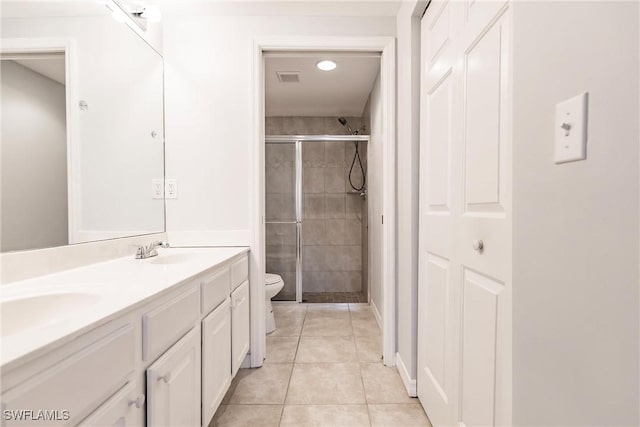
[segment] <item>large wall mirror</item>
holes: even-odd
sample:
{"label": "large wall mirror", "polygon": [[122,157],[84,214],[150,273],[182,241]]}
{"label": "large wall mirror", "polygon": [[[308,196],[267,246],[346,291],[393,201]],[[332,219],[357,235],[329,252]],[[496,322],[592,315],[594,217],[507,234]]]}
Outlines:
{"label": "large wall mirror", "polygon": [[1,103],[0,166],[1,177],[0,248],[2,252],[35,249],[165,231],[163,188],[164,172],[163,57],[121,19],[115,20],[105,2],[89,1],[34,2],[30,1],[3,1],[1,5],[0,96]]}

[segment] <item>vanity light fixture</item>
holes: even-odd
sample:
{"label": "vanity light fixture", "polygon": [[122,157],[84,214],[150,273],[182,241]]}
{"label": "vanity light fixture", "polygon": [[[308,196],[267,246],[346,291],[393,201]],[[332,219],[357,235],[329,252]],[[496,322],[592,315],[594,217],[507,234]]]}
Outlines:
{"label": "vanity light fixture", "polygon": [[162,15],[160,9],[156,6],[149,5],[144,7],[140,12],[134,12],[133,15],[147,20],[149,22],[160,22]]}
{"label": "vanity light fixture", "polygon": [[[143,31],[147,31],[147,25],[150,23],[155,23],[160,22],[162,15],[160,8],[152,5],[140,5],[139,2],[132,2],[129,0],[109,0],[104,4],[112,11],[112,15],[115,20],[119,22],[124,22],[128,24],[133,24]],[[98,0],[101,2],[106,0]],[[129,25],[135,30],[132,25]]]}
{"label": "vanity light fixture", "polygon": [[334,70],[337,66],[336,62],[335,62],[331,60],[320,60],[316,65],[317,68],[323,71],[330,71]]}

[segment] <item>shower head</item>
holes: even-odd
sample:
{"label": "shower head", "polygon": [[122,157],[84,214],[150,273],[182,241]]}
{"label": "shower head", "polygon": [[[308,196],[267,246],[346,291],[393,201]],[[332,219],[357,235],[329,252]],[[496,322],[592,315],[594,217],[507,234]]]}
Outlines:
{"label": "shower head", "polygon": [[341,116],[337,119],[341,125],[347,128],[350,134],[354,135],[354,132],[350,126],[346,118]]}

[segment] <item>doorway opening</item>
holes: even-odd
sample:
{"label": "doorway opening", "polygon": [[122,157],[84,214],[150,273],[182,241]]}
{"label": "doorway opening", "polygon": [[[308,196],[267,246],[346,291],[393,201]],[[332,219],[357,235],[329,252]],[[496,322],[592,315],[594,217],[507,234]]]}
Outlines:
{"label": "doorway opening", "polygon": [[[395,231],[395,39],[386,37],[267,37],[254,40],[254,112],[255,126],[253,159],[255,167],[254,183],[257,196],[254,207],[254,242],[252,246],[253,258],[250,271],[253,277],[265,277],[263,283],[252,286],[251,298],[255,301],[262,300],[266,303],[252,306],[252,336],[251,367],[261,366],[265,352],[267,325],[266,318],[271,308],[271,298],[276,296],[266,283],[274,279],[267,272],[267,223],[267,154],[267,136],[281,136],[274,133],[284,133],[284,124],[288,121],[296,126],[304,126],[300,117],[315,117],[312,130],[297,137],[315,137],[316,141],[300,142],[298,166],[303,169],[303,147],[319,147],[318,135],[325,149],[325,169],[330,166],[326,162],[326,143],[338,143],[327,138],[341,136],[348,139],[340,142],[346,153],[347,147],[354,151],[354,131],[361,128],[363,106],[357,113],[304,111],[302,106],[289,115],[270,109],[267,113],[270,93],[267,89],[267,67],[270,56],[279,56],[285,59],[331,53],[335,58],[320,58],[312,64],[319,69],[321,60],[330,59],[339,67],[343,58],[374,58],[378,62],[373,81],[378,80],[377,91],[369,90],[365,95],[367,99],[377,97],[372,106],[368,140],[359,141],[358,153],[363,165],[364,195],[347,194],[348,176],[344,176],[345,216],[346,212],[346,197],[367,198],[367,263],[365,284],[366,296],[382,332],[383,359],[386,365],[394,365],[396,352],[395,339]],[[296,275],[304,273],[304,241],[300,244],[292,239],[293,231],[282,234],[283,241],[288,235],[289,249],[281,258],[291,260],[293,254],[301,247],[300,266],[295,269]],[[295,298],[288,298],[293,302],[301,302],[304,298],[304,280],[296,280]],[[301,70],[287,67],[273,77],[280,80],[297,79],[289,75]],[[335,263],[326,263],[326,257],[319,264],[333,268],[344,264],[344,257]],[[302,214],[300,222],[304,225],[304,193],[298,198]],[[336,126],[339,131],[328,135],[321,125]],[[328,269],[323,271],[308,265],[308,272],[323,273],[334,271]],[[351,173],[355,188],[361,188],[355,176],[356,171]],[[295,207],[295,186],[293,193],[289,192],[289,197]],[[346,96],[353,87],[345,87],[341,94]],[[290,174],[295,174],[295,164],[290,165]],[[330,92],[325,89],[318,97],[327,96]],[[344,117],[348,125],[343,125],[339,117]],[[351,169],[352,157],[344,173]],[[296,234],[303,241],[304,231]],[[334,99],[330,104],[344,105]],[[305,78],[301,72],[297,77],[300,81]],[[356,249],[350,249],[355,258]],[[356,157],[355,171],[359,168]],[[304,175],[299,185],[304,185]],[[374,157],[379,164],[373,165]],[[335,258],[333,251],[329,256]]]}
{"label": "doorway opening", "polygon": [[379,116],[370,114],[379,110],[380,54],[351,52],[270,52],[265,54],[265,244],[266,271],[273,279],[275,274],[281,278],[282,288],[272,299],[278,301],[291,301],[313,303],[368,303],[370,294],[369,253],[369,238],[375,239],[379,229],[369,230],[368,223],[370,194],[377,200],[379,193],[377,177],[380,173],[379,159],[374,157],[378,150],[369,151],[371,129],[379,127]]}

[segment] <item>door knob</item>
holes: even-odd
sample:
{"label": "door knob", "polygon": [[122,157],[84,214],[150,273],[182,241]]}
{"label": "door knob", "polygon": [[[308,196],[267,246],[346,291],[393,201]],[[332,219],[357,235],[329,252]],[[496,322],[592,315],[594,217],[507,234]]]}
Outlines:
{"label": "door knob", "polygon": [[171,378],[171,371],[163,376],[158,377],[158,381],[163,381],[163,382],[168,384],[170,382]]}
{"label": "door knob", "polygon": [[145,400],[145,396],[144,394],[140,394],[136,399],[130,401],[129,404],[130,406],[134,406],[137,408],[142,408],[142,407],[144,404]]}
{"label": "door knob", "polygon": [[482,252],[484,248],[484,244],[482,240],[477,240],[473,241],[473,248],[475,251]]}

